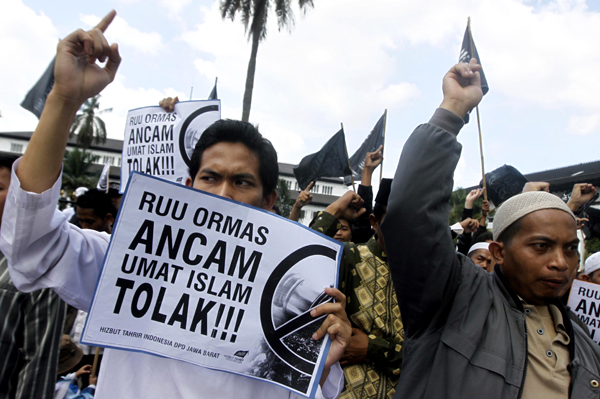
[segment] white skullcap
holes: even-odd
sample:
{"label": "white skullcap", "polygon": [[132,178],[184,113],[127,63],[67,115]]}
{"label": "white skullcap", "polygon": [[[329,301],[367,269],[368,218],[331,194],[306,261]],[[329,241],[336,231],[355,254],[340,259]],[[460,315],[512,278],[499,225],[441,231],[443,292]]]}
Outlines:
{"label": "white skullcap", "polygon": [[546,209],[558,209],[566,212],[576,220],[575,216],[565,203],[558,197],[552,194],[542,191],[535,191],[531,192],[526,192],[512,197],[503,203],[498,209],[493,221],[493,238],[496,241],[504,230],[521,218],[535,211]]}
{"label": "white skullcap", "polygon": [[589,275],[600,268],[600,252],[597,252],[588,257],[586,261],[585,260],[585,265],[584,274]]}
{"label": "white skullcap", "polygon": [[485,242],[480,242],[472,245],[469,250],[467,256],[468,256],[473,252],[480,249],[484,249],[489,250],[489,243]]}
{"label": "white skullcap", "polygon": [[75,197],[78,197],[82,195],[88,191],[88,188],[84,187],[80,187],[75,190]]}

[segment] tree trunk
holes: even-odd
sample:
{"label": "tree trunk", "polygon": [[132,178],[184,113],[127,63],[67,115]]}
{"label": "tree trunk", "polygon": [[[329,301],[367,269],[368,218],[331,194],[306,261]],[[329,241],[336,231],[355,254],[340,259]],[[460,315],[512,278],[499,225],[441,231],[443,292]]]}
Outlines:
{"label": "tree trunk", "polygon": [[260,32],[254,32],[252,36],[252,47],[250,59],[248,65],[247,75],[246,82],[245,91],[243,101],[243,108],[242,121],[249,122],[249,117],[252,99],[254,80],[255,73],[256,67],[256,61],[257,53],[260,37]]}

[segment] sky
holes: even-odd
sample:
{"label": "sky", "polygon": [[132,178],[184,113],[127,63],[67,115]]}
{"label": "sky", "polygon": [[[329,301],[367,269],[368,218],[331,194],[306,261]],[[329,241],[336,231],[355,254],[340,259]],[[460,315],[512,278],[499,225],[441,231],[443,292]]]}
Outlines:
{"label": "sky", "polygon": [[[372,0],[314,0],[315,6],[305,13],[294,7],[295,23],[291,30],[278,30],[274,16],[270,16],[267,37],[259,46],[250,121],[275,145],[281,162],[296,164],[307,154],[317,151],[343,124],[350,156],[360,145],[384,111],[388,110],[383,175],[392,178],[404,143],[415,127],[427,121],[442,100],[441,81],[446,71],[457,61],[468,17],[490,88],[479,107],[486,172],[505,164],[512,165],[525,174],[600,159],[600,2],[577,0]],[[117,10],[117,17],[105,34],[109,42],[118,42],[123,60],[115,81],[101,93],[100,108],[113,110],[102,114],[110,138],[123,139],[127,110],[157,104],[161,98],[178,95],[181,100],[196,99],[206,99],[217,77],[223,118],[240,119],[250,45],[240,20],[221,19],[218,0],[109,0],[87,1],[57,0],[11,0],[0,2],[0,131],[33,131],[38,118],[18,105],[51,62],[58,41],[76,29],[90,29],[111,9]],[[455,188],[479,184],[481,172],[477,127],[474,116],[458,137],[464,148],[455,175]]]}

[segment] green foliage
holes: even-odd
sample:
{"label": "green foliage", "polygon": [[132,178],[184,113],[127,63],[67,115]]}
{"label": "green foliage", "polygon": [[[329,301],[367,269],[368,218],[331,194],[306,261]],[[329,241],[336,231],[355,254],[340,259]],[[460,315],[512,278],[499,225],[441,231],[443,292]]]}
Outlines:
{"label": "green foliage", "polygon": [[[467,193],[464,188],[459,188],[451,194],[449,202],[450,209],[449,216],[449,225],[452,225],[462,220],[462,214],[465,203]],[[483,200],[483,196],[474,202],[473,209],[473,218],[478,219],[481,215],[481,207]]]}
{"label": "green foliage", "polygon": [[81,108],[79,113],[75,116],[70,133],[70,137],[77,135],[77,145],[85,150],[94,143],[105,143],[107,138],[105,124],[102,119],[97,116],[99,105],[98,100],[100,96],[98,95],[85,101]]}
{"label": "green foliage", "polygon": [[99,156],[90,153],[76,148],[74,150],[65,152],[63,163],[63,170],[62,187],[69,196],[77,187],[95,187],[100,173],[93,173],[89,172],[90,166],[98,160]]}
{"label": "green foliage", "polygon": [[[255,36],[259,36],[259,40],[265,40],[267,32],[267,22],[269,14],[269,10],[274,6],[279,30],[283,28],[291,29],[295,22],[292,7],[293,0],[255,0],[251,1],[221,0],[220,9],[222,18],[229,18],[233,21],[238,13],[246,30],[249,39]],[[298,0],[298,4],[300,9],[305,12],[310,7],[314,7],[313,0]]]}
{"label": "green foliage", "polygon": [[292,197],[287,184],[286,180],[279,178],[278,181],[277,189],[276,189],[278,197],[276,203],[280,210],[282,217],[288,218],[290,214],[295,201]]}
{"label": "green foliage", "polygon": [[585,241],[586,248],[586,252],[587,254],[586,259],[591,255],[596,252],[600,251],[600,240],[597,236],[593,238]]}

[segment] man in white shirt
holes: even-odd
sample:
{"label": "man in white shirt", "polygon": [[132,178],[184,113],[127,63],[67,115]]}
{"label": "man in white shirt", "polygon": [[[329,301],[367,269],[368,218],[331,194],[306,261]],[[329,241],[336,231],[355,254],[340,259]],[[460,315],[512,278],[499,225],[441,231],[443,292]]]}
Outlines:
{"label": "man in white shirt", "polygon": [[[23,292],[50,287],[70,304],[86,312],[89,308],[109,240],[107,233],[81,229],[71,226],[55,206],[60,192],[62,161],[73,117],[86,99],[97,94],[113,80],[121,60],[117,44],[108,45],[103,33],[117,13],[111,11],[95,28],[88,32],[78,30],[59,42],[55,64],[55,84],[49,95],[38,125],[22,158],[15,163],[1,228],[0,247],[5,252],[14,284]],[[293,396],[289,391],[271,384],[174,360],[129,351],[106,350],[96,395],[99,399],[134,396],[149,398],[180,397],[187,398],[277,398]],[[277,158],[274,148],[251,124],[234,121],[220,121],[208,129],[214,132],[195,148],[186,185],[224,197],[269,210],[276,201]],[[338,290],[329,288],[325,291],[336,299],[336,303],[323,304],[313,311],[313,317],[329,314],[312,338],[319,339],[328,333],[332,340],[321,381],[322,395],[328,398],[338,396],[344,382],[338,362],[351,338],[351,327],[344,310],[345,298]],[[103,69],[95,61],[107,62]],[[355,198],[348,194],[348,204]]]}

